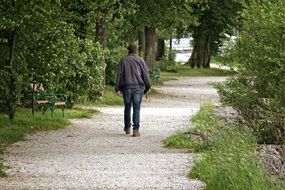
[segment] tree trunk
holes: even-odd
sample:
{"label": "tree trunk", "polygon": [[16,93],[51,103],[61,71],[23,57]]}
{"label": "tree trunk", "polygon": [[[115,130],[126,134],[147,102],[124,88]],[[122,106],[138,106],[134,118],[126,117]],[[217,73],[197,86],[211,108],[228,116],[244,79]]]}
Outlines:
{"label": "tree trunk", "polygon": [[196,54],[197,52],[197,57],[196,62],[197,60],[196,66],[199,68],[203,66],[205,61],[206,50],[207,50],[205,46],[206,46],[206,40],[204,34],[201,34],[201,35],[198,41],[197,42],[197,47]]}
{"label": "tree trunk", "polygon": [[139,36],[138,40],[139,38],[139,48],[138,46],[139,54],[140,56],[144,57],[145,53],[145,32],[143,31],[139,31],[138,38]]}
{"label": "tree trunk", "polygon": [[79,38],[84,39],[87,37],[87,28],[86,30],[87,25],[86,21],[81,21],[79,25],[79,29],[76,31],[75,32],[75,33]]}
{"label": "tree trunk", "polygon": [[156,61],[159,61],[165,54],[165,44],[164,39],[160,38],[157,39],[156,52]]}
{"label": "tree trunk", "polygon": [[145,60],[149,68],[153,68],[151,67],[155,66],[155,51],[156,33],[156,28],[154,27],[145,27],[145,47],[146,45],[145,52]]}
{"label": "tree trunk", "polygon": [[102,46],[106,46],[107,42],[107,23],[105,19],[103,17],[100,21],[96,22],[96,30],[95,41],[100,43]]}
{"label": "tree trunk", "polygon": [[17,105],[16,84],[16,71],[14,63],[15,53],[16,36],[16,32],[15,30],[11,30],[9,36],[8,40],[9,50],[9,60],[8,58],[9,64],[8,63],[9,67],[9,92],[10,96],[8,102],[8,112],[10,121],[14,121],[12,120],[14,119]]}
{"label": "tree trunk", "polygon": [[[95,41],[97,42],[104,47],[107,45],[107,23],[105,18],[103,17],[102,19],[96,22],[96,30]],[[104,76],[104,82],[102,83],[106,84],[107,80],[107,72],[106,74],[107,70],[105,67]],[[108,65],[107,66],[108,68]]]}
{"label": "tree trunk", "polygon": [[205,68],[209,68],[210,66],[210,41],[211,31],[208,29],[206,24],[202,22],[198,29],[194,32],[196,34],[192,37],[194,37],[194,45],[192,53],[190,58],[188,62],[192,68],[196,67],[198,68],[202,67]]}
{"label": "tree trunk", "polygon": [[211,59],[210,52],[210,35],[208,35],[206,41],[206,48],[205,59],[203,64],[203,68],[210,68],[210,57]]}
{"label": "tree trunk", "polygon": [[168,59],[169,61],[173,61],[172,58],[173,60],[172,53],[172,44],[173,38],[172,37],[172,33],[170,33],[170,37],[169,48]]}
{"label": "tree trunk", "polygon": [[196,55],[197,49],[196,43],[193,44],[193,49],[190,57],[188,61],[187,60],[187,64],[188,64],[193,68],[194,68],[196,63],[197,63],[196,58],[197,60],[197,53]]}

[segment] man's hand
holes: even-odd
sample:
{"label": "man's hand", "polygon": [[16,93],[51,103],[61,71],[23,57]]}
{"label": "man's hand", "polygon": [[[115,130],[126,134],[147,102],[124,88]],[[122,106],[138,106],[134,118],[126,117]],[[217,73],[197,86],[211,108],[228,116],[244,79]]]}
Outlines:
{"label": "man's hand", "polygon": [[144,94],[148,94],[146,93],[150,92],[150,88],[146,88],[144,91]]}
{"label": "man's hand", "polygon": [[122,95],[121,91],[117,91],[116,94],[118,96],[122,96]]}

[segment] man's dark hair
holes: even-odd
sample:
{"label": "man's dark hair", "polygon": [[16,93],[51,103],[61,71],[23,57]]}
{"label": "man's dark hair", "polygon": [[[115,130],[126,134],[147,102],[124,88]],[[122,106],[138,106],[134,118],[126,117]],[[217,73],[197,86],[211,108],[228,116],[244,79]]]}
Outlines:
{"label": "man's dark hair", "polygon": [[129,44],[131,45],[128,45],[127,50],[128,48],[128,52],[129,54],[133,53],[137,53],[137,46],[133,44]]}

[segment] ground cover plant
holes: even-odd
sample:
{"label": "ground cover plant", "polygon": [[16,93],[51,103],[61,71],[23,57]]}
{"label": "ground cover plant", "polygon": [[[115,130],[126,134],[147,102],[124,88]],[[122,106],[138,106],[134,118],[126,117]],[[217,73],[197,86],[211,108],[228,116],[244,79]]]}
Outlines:
{"label": "ground cover plant", "polygon": [[[184,148],[201,153],[201,158],[197,159],[195,164],[188,177],[194,178],[198,178],[206,183],[206,190],[224,190],[228,189],[239,190],[249,190],[253,189],[264,190],[274,189],[279,190],[284,189],[278,181],[275,181],[269,177],[259,163],[258,159],[255,152],[257,145],[256,139],[248,128],[241,127],[237,124],[226,124],[213,114],[215,107],[208,103],[200,107],[200,111],[193,117],[192,121],[194,125],[194,128],[190,128],[186,133],[179,133],[167,138],[164,142],[167,147],[174,148]],[[202,138],[194,137],[198,135]]]}
{"label": "ground cover plant", "polygon": [[104,93],[103,91],[103,96],[99,99],[94,102],[96,106],[97,105],[123,105],[123,98],[119,96],[118,97],[115,93],[115,87],[110,85],[107,85],[105,88]]}

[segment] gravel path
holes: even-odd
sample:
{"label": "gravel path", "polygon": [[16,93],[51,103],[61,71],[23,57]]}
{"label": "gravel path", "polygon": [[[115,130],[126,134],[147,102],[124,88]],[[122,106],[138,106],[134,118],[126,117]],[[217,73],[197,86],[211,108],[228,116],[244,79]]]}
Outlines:
{"label": "gravel path", "polygon": [[193,165],[193,157],[196,155],[177,150],[164,149],[161,140],[178,130],[187,129],[189,119],[198,109],[200,103],[209,99],[218,103],[218,94],[207,82],[220,81],[226,79],[221,77],[198,77],[192,78],[182,77],[178,80],[166,82],[164,86],[158,89],[163,95],[150,97],[144,101],[141,116],[141,137],[134,138],[123,133],[123,108],[118,106],[110,107],[99,107],[102,113],[95,115],[90,119],[81,119],[73,120],[71,126],[61,130],[46,132],[41,132],[26,138],[26,140],[14,144],[8,148],[3,161],[11,167],[6,178],[0,178],[0,189],[110,189],[114,190],[121,189],[153,189],[157,190],[172,189],[182,190],[187,189],[196,190],[203,189],[203,182],[196,180],[188,179],[189,166]]}

